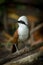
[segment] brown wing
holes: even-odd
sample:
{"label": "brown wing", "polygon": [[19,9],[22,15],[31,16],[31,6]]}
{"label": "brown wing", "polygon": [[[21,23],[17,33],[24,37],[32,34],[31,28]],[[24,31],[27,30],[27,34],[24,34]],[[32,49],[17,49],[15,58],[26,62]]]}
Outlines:
{"label": "brown wing", "polygon": [[13,35],[13,40],[11,42],[13,43],[12,50],[12,54],[14,51],[15,53],[17,49],[16,48],[14,44],[18,45],[18,31],[16,30]]}
{"label": "brown wing", "polygon": [[15,43],[18,43],[18,31],[16,30],[13,36],[13,41],[11,42]]}

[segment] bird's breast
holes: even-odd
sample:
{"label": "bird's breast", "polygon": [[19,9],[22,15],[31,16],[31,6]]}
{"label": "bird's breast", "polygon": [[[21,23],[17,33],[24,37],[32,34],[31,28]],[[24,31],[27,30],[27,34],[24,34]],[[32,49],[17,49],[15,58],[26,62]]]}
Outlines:
{"label": "bird's breast", "polygon": [[21,25],[18,29],[19,40],[24,41],[28,38],[29,34],[29,30],[26,26],[22,26],[21,28]]}

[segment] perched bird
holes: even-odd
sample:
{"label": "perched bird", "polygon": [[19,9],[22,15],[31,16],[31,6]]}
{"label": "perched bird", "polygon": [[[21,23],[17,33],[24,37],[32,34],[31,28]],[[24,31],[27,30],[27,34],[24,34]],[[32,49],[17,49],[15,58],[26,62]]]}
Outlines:
{"label": "perched bird", "polygon": [[[23,42],[27,40],[29,36],[29,31],[28,20],[26,16],[21,16],[18,20],[17,22],[19,27],[18,28],[15,32],[11,40],[12,43],[13,41],[13,46],[12,51],[14,52],[15,47],[16,43],[17,45],[19,40],[20,41]],[[17,50],[17,47],[16,48]]]}

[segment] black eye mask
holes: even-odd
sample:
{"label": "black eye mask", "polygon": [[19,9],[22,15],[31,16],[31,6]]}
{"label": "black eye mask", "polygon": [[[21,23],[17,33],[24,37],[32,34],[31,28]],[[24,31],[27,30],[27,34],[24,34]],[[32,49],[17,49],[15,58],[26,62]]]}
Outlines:
{"label": "black eye mask", "polygon": [[17,22],[20,23],[27,25],[25,22],[20,20],[20,21]]}

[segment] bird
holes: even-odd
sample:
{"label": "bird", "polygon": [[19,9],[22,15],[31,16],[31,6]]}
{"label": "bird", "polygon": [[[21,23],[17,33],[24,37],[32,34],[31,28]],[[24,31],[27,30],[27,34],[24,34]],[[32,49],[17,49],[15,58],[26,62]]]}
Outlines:
{"label": "bird", "polygon": [[[13,37],[12,37],[8,35],[7,36],[7,37],[11,39],[9,41],[13,43],[12,49],[12,53],[16,51],[17,50],[18,51],[17,45],[19,44],[18,41],[25,43],[25,40],[26,42],[29,38],[30,34],[29,25],[28,24],[29,22],[26,16],[23,16],[19,17],[18,21],[17,19],[18,26],[17,30],[14,32]],[[11,37],[12,38],[10,38],[10,37]],[[25,46],[26,46],[26,45],[25,44]]]}
{"label": "bird", "polygon": [[[18,27],[16,31],[14,32],[13,36],[10,41],[11,42],[13,43],[12,50],[12,52],[15,52],[17,49],[17,46],[15,45],[18,45],[18,41],[23,42],[24,43],[29,37],[29,33],[30,35],[29,31],[28,18],[25,16],[20,16],[17,21],[18,25]],[[15,48],[16,50],[14,50]]]}

